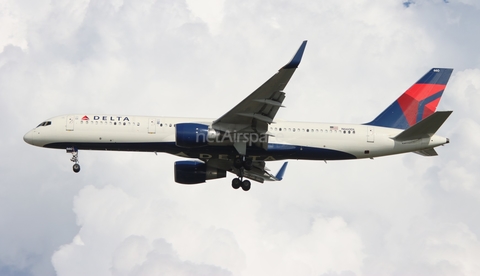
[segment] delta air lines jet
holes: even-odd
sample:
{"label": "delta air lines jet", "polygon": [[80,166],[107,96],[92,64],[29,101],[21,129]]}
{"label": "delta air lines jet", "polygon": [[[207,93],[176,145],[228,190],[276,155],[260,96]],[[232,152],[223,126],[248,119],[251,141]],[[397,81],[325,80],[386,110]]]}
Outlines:
{"label": "delta air lines jet", "polygon": [[434,134],[451,114],[451,111],[435,111],[453,69],[433,68],[411,87],[371,122],[363,124],[320,123],[275,121],[275,117],[285,98],[285,87],[300,63],[307,42],[304,41],[292,59],[260,87],[222,116],[216,119],[182,118],[143,116],[89,114],[73,114],[54,117],[43,122],[24,136],[24,140],[31,145],[48,148],[63,149],[72,154],[73,169],[76,173],[80,171],[78,150],[104,150],[125,151],[162,152],[191,159],[174,163],[174,181],[184,184],[203,183],[208,180],[226,177],[227,171],[237,175],[232,181],[232,188],[248,191],[252,185],[248,179],[260,182],[282,180],[288,162],[285,162],[277,174],[272,174],[266,167],[266,161],[295,159],[308,160],[339,160],[369,158],[412,152],[425,156],[436,156],[435,147],[449,143],[449,139]]}

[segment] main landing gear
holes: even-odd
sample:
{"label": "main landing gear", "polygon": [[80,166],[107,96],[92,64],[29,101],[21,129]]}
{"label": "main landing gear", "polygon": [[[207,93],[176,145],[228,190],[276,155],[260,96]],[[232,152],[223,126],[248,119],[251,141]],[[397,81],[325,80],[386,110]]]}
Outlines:
{"label": "main landing gear", "polygon": [[77,149],[73,147],[70,147],[66,149],[67,153],[72,153],[72,158],[70,159],[73,163],[74,161],[73,170],[76,174],[77,173],[80,171],[80,168],[78,156],[78,151]]}
{"label": "main landing gear", "polygon": [[248,180],[243,180],[244,172],[244,170],[251,170],[252,168],[253,161],[250,159],[246,159],[244,155],[240,157],[234,159],[234,167],[240,171],[241,172],[237,175],[240,177],[232,179],[232,187],[235,189],[239,189],[241,186],[244,191],[246,191],[250,190],[251,186],[251,182]]}
{"label": "main landing gear", "polygon": [[243,182],[241,178],[234,178],[232,181],[232,186],[234,189],[238,189],[238,188],[242,187],[243,190],[246,191],[250,190],[251,186],[251,182],[248,180],[243,180]]}

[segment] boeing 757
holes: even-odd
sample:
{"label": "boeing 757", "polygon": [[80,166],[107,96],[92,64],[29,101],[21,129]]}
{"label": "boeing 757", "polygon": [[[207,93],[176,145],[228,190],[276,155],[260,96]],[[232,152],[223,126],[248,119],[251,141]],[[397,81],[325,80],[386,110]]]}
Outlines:
{"label": "boeing 757", "polygon": [[177,183],[186,184],[204,183],[208,180],[226,177],[227,171],[237,176],[231,182],[233,188],[248,191],[251,187],[250,179],[258,182],[282,180],[287,165],[287,161],[275,175],[266,168],[266,161],[295,159],[306,160],[340,160],[370,158],[412,152],[425,156],[437,156],[436,147],[449,143],[449,139],[435,134],[453,111],[435,111],[453,70],[434,67],[374,119],[370,122],[362,124],[323,123],[275,121],[276,114],[282,108],[286,93],[284,89],[301,61],[307,42],[304,41],[292,59],[267,81],[229,111],[216,119],[90,114],[73,114],[54,117],[44,121],[24,136],[25,142],[39,147],[63,149],[72,154],[73,172],[80,172],[78,150],[97,150],[162,152],[190,159],[174,162],[174,178]]}

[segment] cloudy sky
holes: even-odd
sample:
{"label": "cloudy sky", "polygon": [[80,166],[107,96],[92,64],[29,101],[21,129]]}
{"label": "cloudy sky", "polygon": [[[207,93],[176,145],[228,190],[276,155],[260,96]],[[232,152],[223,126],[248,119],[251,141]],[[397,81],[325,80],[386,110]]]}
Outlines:
{"label": "cloudy sky", "polygon": [[[265,0],[212,0],[206,1],[184,0],[0,0],[0,114],[3,119],[0,145],[0,275],[312,275],[335,276],[372,275],[478,275],[480,271],[480,80],[480,0],[355,0],[351,1]],[[427,158],[412,154],[367,160],[336,162],[291,161],[283,181],[278,183],[254,184],[249,192],[232,190],[229,178],[194,186],[177,185],[173,180],[173,163],[178,157],[150,153],[80,152],[81,173],[74,174],[66,151],[32,147],[21,140],[25,133],[47,118],[68,113],[91,113],[199,117],[219,117],[259,86],[289,60],[305,38],[309,41],[302,63],[287,87],[286,107],[277,114],[283,120],[363,123],[372,119],[432,67],[446,67],[455,69],[438,109],[455,111],[438,133],[451,139],[451,143],[438,149],[439,157]],[[282,165],[273,161],[268,167],[276,171]]]}

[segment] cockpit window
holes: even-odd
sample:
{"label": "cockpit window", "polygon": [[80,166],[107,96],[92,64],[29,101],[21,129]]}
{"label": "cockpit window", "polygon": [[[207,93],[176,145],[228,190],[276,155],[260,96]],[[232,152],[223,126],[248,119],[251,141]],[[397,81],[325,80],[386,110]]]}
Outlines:
{"label": "cockpit window", "polygon": [[47,121],[40,123],[37,127],[37,128],[43,126],[47,126],[51,125],[51,121]]}

